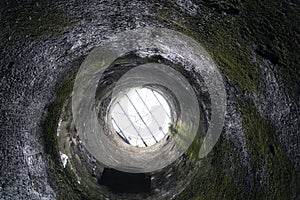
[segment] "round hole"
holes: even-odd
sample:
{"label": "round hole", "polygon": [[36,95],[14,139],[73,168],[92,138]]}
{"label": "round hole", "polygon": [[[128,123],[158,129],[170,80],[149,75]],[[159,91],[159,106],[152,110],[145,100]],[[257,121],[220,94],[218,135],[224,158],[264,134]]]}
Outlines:
{"label": "round hole", "polygon": [[171,112],[170,107],[166,99],[158,92],[152,89],[146,88],[133,88],[116,100],[111,107],[111,121],[114,129],[117,134],[126,142],[131,145],[138,147],[146,147],[151,146],[157,143],[163,139],[168,133],[169,125],[171,122]]}

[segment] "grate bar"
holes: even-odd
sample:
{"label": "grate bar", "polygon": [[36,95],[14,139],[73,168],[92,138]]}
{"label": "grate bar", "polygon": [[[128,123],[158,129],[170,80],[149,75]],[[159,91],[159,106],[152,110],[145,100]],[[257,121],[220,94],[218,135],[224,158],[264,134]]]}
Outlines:
{"label": "grate bar", "polygon": [[149,128],[140,114],[134,105],[131,100],[128,96],[127,94],[125,95],[131,104],[134,108],[136,112],[146,127],[148,131],[149,131],[153,138],[156,142],[157,143],[158,142],[154,136],[152,132]]}
{"label": "grate bar", "polygon": [[129,141],[128,140],[119,126],[113,117],[111,117],[111,118],[116,126],[117,126],[120,131],[120,132],[123,137],[126,143],[127,142],[129,145]]}
{"label": "grate bar", "polygon": [[166,111],[164,107],[159,100],[155,94],[153,90],[151,90],[153,94],[161,106],[164,110],[167,115],[168,115],[169,119],[171,119],[171,117],[170,117],[168,112]]}
{"label": "grate bar", "polygon": [[144,140],[139,133],[139,131],[138,131],[133,123],[126,113],[123,108],[119,102],[116,103],[120,106],[120,107],[123,112],[131,124],[134,128],[138,135],[141,139],[147,148],[147,146],[148,146]]}
{"label": "grate bar", "polygon": [[[145,106],[151,115],[154,120],[158,126],[159,128],[160,126],[158,122],[155,117],[154,117],[152,113],[142,98],[137,90],[135,90],[135,91]],[[161,129],[160,131],[165,135],[166,135]]]}

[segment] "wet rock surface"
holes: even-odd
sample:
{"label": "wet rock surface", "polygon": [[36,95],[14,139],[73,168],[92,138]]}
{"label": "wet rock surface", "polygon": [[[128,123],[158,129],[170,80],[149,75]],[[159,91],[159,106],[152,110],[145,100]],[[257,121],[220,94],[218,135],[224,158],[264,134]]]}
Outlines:
{"label": "wet rock surface", "polygon": [[[96,199],[104,199],[107,195],[98,195],[87,185],[80,185],[69,168],[63,168],[60,162],[55,140],[56,132],[62,106],[72,90],[72,80],[82,61],[91,50],[113,34],[143,26],[153,26],[170,28],[187,34],[203,45],[212,56],[222,72],[227,94],[227,105],[224,129],[218,142],[211,153],[205,158],[197,161],[198,172],[184,191],[174,199],[234,199],[299,199],[300,150],[299,145],[300,88],[299,55],[299,20],[300,6],[298,1],[274,1],[268,2],[244,1],[179,1],[97,1],[91,0],[86,2],[64,1],[47,2],[43,1],[1,1],[0,86],[0,199]],[[193,159],[193,149],[198,153],[199,148],[193,146],[187,154]],[[168,187],[158,187],[161,193],[168,193]]]}

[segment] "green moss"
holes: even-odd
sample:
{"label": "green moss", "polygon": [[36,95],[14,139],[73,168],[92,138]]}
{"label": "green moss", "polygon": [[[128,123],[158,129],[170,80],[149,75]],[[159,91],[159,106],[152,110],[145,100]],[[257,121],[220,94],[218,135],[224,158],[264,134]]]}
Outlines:
{"label": "green moss", "polygon": [[203,135],[203,127],[200,126],[195,136],[195,138],[191,138],[191,137],[188,131],[185,131],[189,129],[188,128],[180,119],[176,124],[169,124],[169,130],[168,134],[172,135],[177,145],[184,147],[184,145],[187,145],[182,141],[187,141],[193,139],[193,141],[191,145],[190,145],[185,153],[188,157],[190,161],[195,162],[199,160],[199,156],[198,156],[200,148],[202,143],[201,138]]}
{"label": "green moss", "polygon": [[80,184],[79,184],[76,176],[68,164],[64,169],[61,163],[60,158],[58,146],[56,133],[61,112],[64,104],[67,98],[70,98],[71,93],[73,89],[73,85],[75,80],[76,73],[75,72],[64,79],[57,89],[57,93],[55,101],[51,103],[48,107],[48,113],[47,117],[43,126],[44,129],[45,151],[50,157],[49,164],[49,177],[53,186],[57,193],[57,199],[71,200],[88,199],[103,199],[100,193],[99,188],[95,188],[88,180],[83,179]]}
{"label": "green moss", "polygon": [[[242,113],[243,121],[243,128],[245,133],[248,153],[255,171],[262,173],[261,179],[262,183],[255,183],[258,184],[256,189],[258,194],[264,194],[272,199],[296,199],[297,190],[299,189],[300,179],[286,153],[276,139],[275,134],[275,130],[272,124],[268,120],[261,117],[254,105],[244,102],[239,101],[239,107]],[[258,186],[264,186],[261,188]],[[261,172],[265,171],[265,173]]]}
{"label": "green moss", "polygon": [[[158,21],[193,38],[203,46],[211,55],[228,81],[235,86],[242,92],[256,93],[262,85],[263,81],[259,71],[259,65],[264,66],[263,60],[269,60],[276,69],[280,79],[287,86],[287,95],[297,94],[290,91],[299,91],[299,86],[294,82],[299,80],[300,72],[298,67],[299,59],[298,47],[300,42],[297,26],[300,11],[298,7],[290,10],[284,1],[236,1],[232,0],[218,1],[199,1],[200,11],[196,17],[189,16],[170,3],[157,1],[164,7],[156,13]],[[190,184],[176,199],[182,200],[187,199],[242,199],[246,197],[257,199],[261,197],[272,199],[293,199],[299,189],[299,177],[296,173],[293,165],[276,139],[274,127],[268,120],[261,117],[253,103],[237,99],[238,105],[242,115],[247,151],[249,155],[252,171],[248,171],[242,165],[242,161],[236,153],[237,150],[232,142],[221,137],[214,149],[207,157],[199,161],[199,171]],[[59,88],[57,100],[49,106],[49,115],[46,121],[45,130],[46,150],[56,163],[52,164],[52,173],[59,192],[57,199],[101,199],[97,194],[97,190],[87,181],[82,181],[81,185],[77,184],[76,178],[70,168],[63,169],[60,164],[55,136],[60,112],[64,101],[70,92],[69,86]],[[52,10],[52,15],[46,14],[25,8],[22,12],[17,14],[22,24],[28,25],[21,30],[22,34],[32,37],[39,37],[45,34],[59,34],[64,26],[68,26],[72,20],[59,15],[57,11]],[[200,140],[195,140],[186,152],[192,160],[198,161],[197,155],[201,144]],[[243,174],[247,177],[253,177],[253,185],[249,185],[243,180],[236,180],[235,173]],[[45,18],[48,23],[39,24],[38,18]],[[32,21],[28,20],[27,12],[32,12]],[[66,81],[66,85],[72,85],[72,81]],[[295,40],[291,40],[291,34],[295,36]]]}
{"label": "green moss", "polygon": [[188,148],[185,154],[187,155],[190,161],[195,162],[199,161],[199,155],[200,147],[202,146],[202,142],[201,138],[203,138],[204,132],[203,121],[202,121],[203,119],[200,120],[200,125],[198,130],[192,143]]}
{"label": "green moss", "polygon": [[[299,89],[299,84],[300,71],[297,67],[299,62],[298,49],[299,35],[296,30],[300,9],[289,5],[283,1],[234,1],[230,0],[222,1],[209,0],[205,1],[195,1],[199,6],[198,16],[193,17],[167,4],[158,12],[158,20],[175,30],[179,31],[193,38],[203,46],[213,58],[228,81],[243,93],[257,93],[264,84],[260,71],[260,66],[265,66],[264,60],[268,60],[276,68],[275,73],[280,75],[278,79],[285,84],[286,88],[281,88],[288,97],[293,97]],[[261,117],[253,103],[242,100],[238,100],[243,120],[243,127],[246,139],[247,149],[252,167],[251,175],[242,167],[240,158],[234,153],[235,149],[230,141],[219,141],[208,157],[200,161],[199,172],[191,184],[177,199],[241,199],[246,196],[250,198],[257,199],[263,196],[270,199],[293,199],[299,189],[299,177],[287,155],[276,139],[274,127],[268,120]],[[254,176],[253,185],[249,186],[242,180],[234,180],[230,171],[231,167],[235,168],[235,172],[247,174],[247,177]],[[291,32],[295,36],[295,40],[291,40]],[[229,159],[233,162],[233,166],[229,166]],[[212,9],[207,11],[203,6]]]}
{"label": "green moss", "polygon": [[[253,1],[234,1],[236,0],[216,1],[212,0],[210,1],[196,1],[200,6],[200,10],[197,16],[192,17],[175,8],[167,4],[157,13],[160,21],[167,24],[171,28],[183,32],[198,41],[211,55],[229,81],[235,85],[241,90],[249,92],[257,92],[264,82],[259,72],[259,67],[260,63],[265,64],[255,58],[254,53],[259,57],[271,61],[280,75],[279,79],[283,81],[288,95],[294,97],[295,91],[299,91],[300,84],[295,84],[295,80],[299,80],[300,75],[300,71],[298,67],[299,59],[298,53],[300,37],[297,30],[297,23],[300,19],[300,7],[289,6],[285,1],[265,1],[261,2]],[[212,9],[210,12],[202,7],[205,6]],[[239,12],[231,13],[232,8],[236,9]],[[261,50],[261,46],[266,47],[266,50]],[[291,40],[291,33],[295,38]],[[228,13],[226,15],[221,13]]]}
{"label": "green moss", "polygon": [[199,161],[198,172],[194,178],[189,186],[177,197],[175,199],[181,200],[200,199],[234,199],[240,197],[242,197],[234,182],[234,178],[232,173],[230,169],[230,163],[221,158],[224,157],[232,157],[238,159],[234,154],[234,149],[233,145],[231,141],[223,141],[222,144],[219,141],[212,154],[205,158]]}
{"label": "green moss", "polygon": [[[258,199],[262,197],[269,199],[296,199],[297,190],[299,189],[300,180],[291,162],[274,137],[274,130],[269,121],[261,117],[255,107],[239,101],[243,119],[243,127],[246,139],[246,146],[252,168],[250,172],[241,165],[243,161],[239,158],[233,143],[229,140],[219,140],[213,151],[205,158],[200,160],[198,172],[190,184],[176,199],[184,200],[193,199],[242,199],[247,196],[252,199]],[[246,180],[241,177],[241,173],[248,177],[253,177],[252,184],[247,186]]]}
{"label": "green moss", "polygon": [[[266,1],[264,2],[260,2],[256,4],[251,4],[251,2],[244,2],[245,6],[248,7],[246,15],[249,17],[244,17],[243,21],[249,29],[245,34],[247,35],[248,39],[253,41],[257,44],[266,46],[266,50],[259,55],[266,59],[271,61],[279,75],[278,77],[285,85],[285,89],[290,96],[294,96],[295,91],[299,91],[300,86],[299,82],[300,72],[298,65],[299,61],[299,47],[300,35],[298,30],[300,18],[299,11],[300,13],[300,7],[290,4],[286,1]],[[295,85],[295,81],[299,83]]]}
{"label": "green moss", "polygon": [[[258,199],[262,196],[267,199],[296,199],[297,190],[299,189],[300,179],[287,155],[276,140],[274,133],[274,129],[271,123],[267,120],[261,117],[254,105],[249,102],[243,102],[237,99],[238,105],[243,117],[243,128],[246,139],[246,147],[249,157],[251,165],[251,171],[249,171],[241,165],[242,161],[236,152],[237,150],[231,140],[225,140],[221,137],[211,153],[205,158],[200,160],[198,172],[190,184],[176,199],[184,200],[193,199],[242,199],[247,196],[252,199]],[[253,177],[251,185],[243,180],[241,174],[246,177]]]}
{"label": "green moss", "polygon": [[50,157],[48,169],[49,177],[53,186],[58,192],[57,199],[76,199],[73,190],[77,181],[75,176],[69,167],[63,168],[60,159],[59,151],[57,143],[57,138],[56,133],[58,125],[59,118],[65,101],[70,95],[72,91],[75,77],[75,73],[70,76],[65,78],[61,85],[57,89],[57,96],[54,102],[51,103],[48,107],[48,114],[43,126],[43,133],[45,144],[45,151]]}
{"label": "green moss", "polygon": [[45,152],[50,155],[53,160],[58,163],[60,162],[59,157],[59,152],[57,142],[56,132],[58,127],[58,123],[64,102],[70,95],[73,89],[73,86],[75,78],[75,74],[72,74],[74,75],[68,77],[64,80],[63,84],[58,87],[60,88],[57,88],[57,96],[54,102],[51,103],[48,107],[48,114],[46,119],[43,125],[44,134],[45,146]]}
{"label": "green moss", "polygon": [[202,144],[202,142],[200,138],[200,137],[203,133],[202,132],[198,132],[196,135],[194,140],[190,146],[187,150],[186,153],[188,156],[190,160],[195,162],[199,160],[199,151]]}
{"label": "green moss", "polygon": [[[183,21],[177,21],[172,17],[174,13],[179,14],[177,11],[168,10],[164,10],[158,12],[159,19],[171,25],[171,27],[178,31],[182,32],[198,41],[210,54],[229,81],[236,85],[241,89],[250,92],[257,92],[260,85],[261,79],[258,68],[258,66],[251,62],[249,59],[252,56],[247,44],[241,44],[237,43],[236,35],[232,34],[237,31],[236,28],[236,24],[228,24],[216,23],[211,27],[207,27],[207,30],[203,34],[199,33],[199,30],[195,29],[197,20],[191,18],[187,16],[182,16]],[[209,36],[208,36],[206,32],[209,32]]]}

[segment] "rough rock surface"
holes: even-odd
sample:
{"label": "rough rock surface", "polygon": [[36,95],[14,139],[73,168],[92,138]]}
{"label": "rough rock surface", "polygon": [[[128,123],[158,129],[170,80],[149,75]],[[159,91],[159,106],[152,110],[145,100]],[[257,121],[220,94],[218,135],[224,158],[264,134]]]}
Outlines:
{"label": "rough rock surface", "polygon": [[136,0],[126,1],[103,1],[91,0],[83,2],[74,1],[57,1],[49,3],[45,1],[8,1],[1,1],[0,88],[0,199],[79,199],[92,197],[78,189],[72,181],[57,181],[67,177],[68,171],[60,171],[62,167],[58,167],[53,156],[55,149],[45,135],[56,129],[61,105],[67,92],[62,85],[64,79],[71,76],[91,49],[115,33],[143,26],[155,26],[164,27],[180,31],[192,37],[204,46],[215,60],[223,74],[228,96],[228,102],[225,126],[219,141],[209,156],[199,162],[199,172],[190,185],[176,199],[185,199],[299,199],[300,147],[300,129],[299,125],[300,107],[300,80],[299,59],[300,33],[299,24],[300,3],[294,0],[254,1],[226,0],[222,1],[210,0],[142,1]]}

